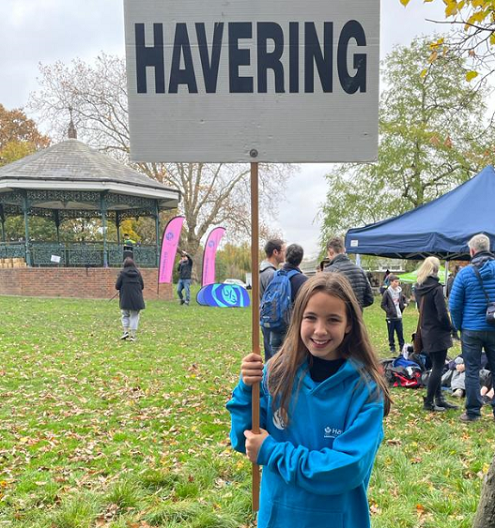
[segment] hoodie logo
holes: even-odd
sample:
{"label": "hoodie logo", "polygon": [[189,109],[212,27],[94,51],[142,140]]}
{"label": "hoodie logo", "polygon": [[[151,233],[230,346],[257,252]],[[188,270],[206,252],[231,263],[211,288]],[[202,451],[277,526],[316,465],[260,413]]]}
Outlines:
{"label": "hoodie logo", "polygon": [[285,412],[281,409],[277,409],[279,410],[276,410],[273,416],[273,423],[277,429],[282,430],[286,429],[287,423],[286,425],[286,421],[284,418]]}
{"label": "hoodie logo", "polygon": [[343,431],[341,429],[333,428],[328,426],[324,428],[324,438],[329,439],[331,438],[334,439],[338,436],[342,434]]}

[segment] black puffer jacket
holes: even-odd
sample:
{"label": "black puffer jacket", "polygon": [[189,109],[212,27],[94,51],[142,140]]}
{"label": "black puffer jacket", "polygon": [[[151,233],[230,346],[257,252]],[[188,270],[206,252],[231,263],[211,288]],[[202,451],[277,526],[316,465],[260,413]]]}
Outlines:
{"label": "black puffer jacket", "polygon": [[119,289],[120,309],[138,311],[144,309],[145,305],[142,291],[144,288],[144,281],[138,269],[134,267],[128,267],[123,269],[120,273],[115,286],[118,291]]}
{"label": "black puffer jacket", "polygon": [[359,303],[362,308],[368,307],[373,304],[374,300],[370,284],[363,270],[357,266],[344,254],[338,254],[323,271],[328,272],[334,272],[343,273],[349,281]]}
{"label": "black puffer jacket", "polygon": [[443,294],[443,289],[437,277],[429,276],[422,285],[415,284],[415,294],[418,307],[422,310],[421,319],[421,330],[424,352],[433,352],[442,351],[452,347],[452,342],[451,333],[452,327],[450,319]]}

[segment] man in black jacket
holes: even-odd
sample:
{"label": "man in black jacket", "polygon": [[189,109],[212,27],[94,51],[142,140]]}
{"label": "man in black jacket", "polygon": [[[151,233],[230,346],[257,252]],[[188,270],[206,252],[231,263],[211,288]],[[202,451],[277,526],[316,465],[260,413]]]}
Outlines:
{"label": "man in black jacket", "polygon": [[327,244],[327,251],[330,262],[328,266],[324,268],[324,272],[336,272],[344,274],[349,281],[359,303],[362,309],[373,304],[374,300],[370,284],[363,269],[354,264],[345,253],[345,249],[342,239],[337,237],[329,240]]}
{"label": "man in black jacket", "polygon": [[[181,254],[181,258],[178,265],[179,279],[177,290],[178,295],[180,300],[180,304],[189,305],[190,301],[190,288],[192,272],[193,261],[189,254],[182,250]],[[185,290],[185,299],[183,298],[182,291]]]}

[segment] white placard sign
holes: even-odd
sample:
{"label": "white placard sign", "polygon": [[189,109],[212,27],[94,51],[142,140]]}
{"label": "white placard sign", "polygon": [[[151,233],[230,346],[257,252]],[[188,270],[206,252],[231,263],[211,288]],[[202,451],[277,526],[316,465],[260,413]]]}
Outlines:
{"label": "white placard sign", "polygon": [[376,158],[378,138],[379,21],[379,0],[124,0],[131,150],[131,158],[136,161],[205,162],[333,162],[368,161]]}

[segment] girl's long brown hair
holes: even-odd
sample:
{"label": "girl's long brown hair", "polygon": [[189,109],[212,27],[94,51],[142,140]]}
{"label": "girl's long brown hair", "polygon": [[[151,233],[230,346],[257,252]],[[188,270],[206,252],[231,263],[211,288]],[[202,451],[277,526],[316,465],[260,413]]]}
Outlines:
{"label": "girl's long brown hair", "polygon": [[323,292],[341,299],[346,305],[347,318],[351,325],[351,330],[345,337],[340,347],[339,352],[342,357],[355,359],[364,382],[374,381],[377,386],[376,399],[384,398],[385,416],[389,413],[391,401],[388,385],[381,372],[378,358],[370,342],[366,327],[363,321],[362,311],[349,282],[343,274],[337,273],[322,272],[317,274],[304,283],[298,292],[286,338],[280,350],[268,363],[268,375],[267,379],[268,389],[273,399],[274,407],[279,407],[289,420],[289,406],[294,382],[298,370],[306,359],[311,366],[312,357],[301,338],[300,331],[303,315],[310,298],[318,292]]}

